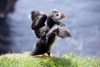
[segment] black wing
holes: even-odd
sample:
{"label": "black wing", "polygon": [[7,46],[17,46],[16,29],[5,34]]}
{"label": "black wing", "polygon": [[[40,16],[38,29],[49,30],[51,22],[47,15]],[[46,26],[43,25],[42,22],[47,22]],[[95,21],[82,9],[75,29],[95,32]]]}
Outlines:
{"label": "black wing", "polygon": [[31,26],[32,30],[34,30],[36,36],[39,38],[43,35],[43,33],[46,29],[45,22],[47,18],[47,16],[40,11],[32,11],[31,16],[31,18],[33,22]]}
{"label": "black wing", "polygon": [[33,22],[31,26],[32,29],[35,30],[36,30],[44,26],[45,26],[45,22],[47,18],[47,16],[40,11],[32,11],[31,16],[31,18]]}
{"label": "black wing", "polygon": [[55,34],[60,37],[63,38],[67,37],[71,37],[70,33],[69,32],[69,31],[65,25],[61,23],[58,23],[54,25],[49,31],[46,35],[46,39],[48,39],[49,38],[51,34]]}

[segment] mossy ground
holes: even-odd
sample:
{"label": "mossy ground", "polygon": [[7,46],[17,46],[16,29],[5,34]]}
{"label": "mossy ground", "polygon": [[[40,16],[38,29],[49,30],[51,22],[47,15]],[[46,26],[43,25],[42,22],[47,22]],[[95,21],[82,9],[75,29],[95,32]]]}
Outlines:
{"label": "mossy ground", "polygon": [[68,54],[64,55],[61,57],[51,56],[53,57],[41,56],[33,56],[33,57],[28,54],[30,53],[26,52],[22,54],[10,54],[10,53],[5,55],[1,55],[0,58],[0,67],[100,67],[100,59],[96,59],[88,57],[84,57],[84,58],[76,56],[77,55],[72,54]]}

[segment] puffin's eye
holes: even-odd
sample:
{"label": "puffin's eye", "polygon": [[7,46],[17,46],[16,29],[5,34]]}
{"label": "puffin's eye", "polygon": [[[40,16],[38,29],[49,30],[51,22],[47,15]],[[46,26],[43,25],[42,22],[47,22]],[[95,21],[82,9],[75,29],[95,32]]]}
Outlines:
{"label": "puffin's eye", "polygon": [[56,14],[56,16],[59,16],[59,14]]}

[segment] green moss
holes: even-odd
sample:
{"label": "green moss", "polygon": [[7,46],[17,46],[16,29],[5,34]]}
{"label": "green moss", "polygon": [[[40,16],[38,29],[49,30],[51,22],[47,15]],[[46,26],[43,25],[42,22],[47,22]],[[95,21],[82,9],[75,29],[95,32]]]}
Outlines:
{"label": "green moss", "polygon": [[10,54],[10,53],[5,55],[1,55],[0,58],[0,67],[100,67],[100,59],[96,59],[88,57],[84,57],[84,58],[76,56],[73,54],[68,54],[64,55],[61,57],[51,56],[53,57],[41,56],[43,55],[39,56],[32,56],[34,57],[27,55],[29,54],[27,51],[26,53],[20,54]]}

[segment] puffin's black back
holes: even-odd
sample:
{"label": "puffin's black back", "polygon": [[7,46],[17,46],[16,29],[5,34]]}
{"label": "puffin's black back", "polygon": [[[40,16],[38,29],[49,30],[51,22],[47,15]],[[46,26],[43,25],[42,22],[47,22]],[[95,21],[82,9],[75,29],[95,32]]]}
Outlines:
{"label": "puffin's black back", "polygon": [[46,51],[46,36],[45,35],[41,37],[40,37],[37,42],[36,45],[35,49],[32,51],[30,55],[33,56],[33,55],[37,55],[44,54]]}

